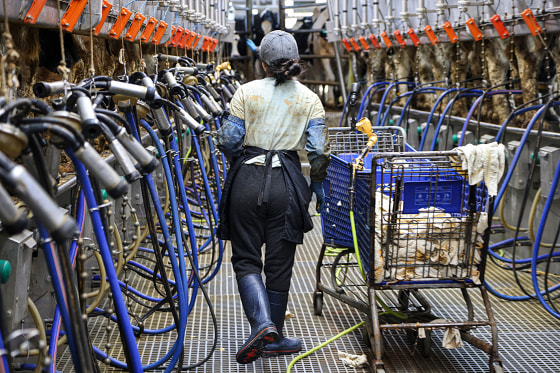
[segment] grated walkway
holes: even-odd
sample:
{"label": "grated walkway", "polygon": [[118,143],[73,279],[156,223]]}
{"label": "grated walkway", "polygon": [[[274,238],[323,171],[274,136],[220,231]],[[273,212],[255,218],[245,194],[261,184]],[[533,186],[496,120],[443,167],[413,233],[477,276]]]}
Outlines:
{"label": "grated walkway", "polygon": [[[548,372],[557,371],[560,364],[560,323],[550,315],[536,302],[507,302],[491,296],[492,303],[499,330],[499,350],[506,372]],[[304,244],[298,249],[292,284],[291,297],[288,309],[296,316],[286,321],[285,331],[288,336],[297,336],[303,340],[303,351],[307,351],[346,329],[364,320],[365,315],[325,294],[322,316],[314,316],[312,298],[315,285],[315,265],[322,241],[319,217],[314,217],[315,229],[306,235]],[[294,356],[262,359],[245,366],[235,363],[235,352],[249,332],[238,295],[227,248],[223,265],[216,278],[209,283],[207,288],[214,306],[219,328],[219,338],[216,350],[208,362],[192,371],[197,372],[268,372],[277,373],[284,372]],[[384,361],[387,372],[488,372],[488,355],[466,344],[456,350],[448,350],[441,347],[443,331],[433,331],[432,336],[432,355],[426,359],[408,342],[404,331],[385,333],[385,352]],[[291,372],[368,372],[368,369],[357,369],[345,366],[338,358],[338,351],[354,354],[371,354],[362,337],[362,331],[358,329],[295,364]],[[187,326],[185,346],[185,365],[196,363],[205,357],[212,345],[214,332],[208,307],[200,294]],[[429,301],[439,317],[465,317],[465,309],[459,290],[430,290],[423,293]],[[153,362],[164,355],[172,347],[175,336],[173,332],[164,337],[144,336],[137,342],[144,363]],[[113,344],[112,355],[125,359],[114,334],[108,336],[105,331],[106,321],[101,318],[92,318],[89,323],[95,345],[102,346],[111,340]],[[487,275],[496,288],[503,292],[520,293],[512,285],[511,275],[491,264]],[[147,328],[164,327],[172,322],[170,314],[162,314],[151,321]],[[68,355],[65,351],[56,368],[67,373],[73,371]],[[477,289],[471,292],[475,307],[475,314],[480,316],[483,309]],[[490,328],[482,328],[473,333],[489,342]],[[141,289],[143,282],[150,286],[147,281],[136,276],[131,286]],[[102,371],[113,371],[105,366],[101,364]]]}

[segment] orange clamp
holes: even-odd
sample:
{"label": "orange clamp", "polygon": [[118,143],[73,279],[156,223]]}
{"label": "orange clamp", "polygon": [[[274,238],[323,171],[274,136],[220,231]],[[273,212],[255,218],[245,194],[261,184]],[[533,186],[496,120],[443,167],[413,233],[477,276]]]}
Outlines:
{"label": "orange clamp", "polygon": [[376,36],[373,34],[372,33],[369,37],[369,39],[375,49],[381,49],[381,47],[378,41]]}
{"label": "orange clamp", "polygon": [[442,25],[451,43],[456,43],[459,39],[452,26],[450,22],[448,21]]}
{"label": "orange clamp", "polygon": [[407,30],[407,34],[408,34],[414,46],[416,46],[420,45],[420,41],[413,28],[409,28],[411,29]]}
{"label": "orange clamp", "polygon": [[155,45],[159,44],[159,43],[163,36],[168,26],[168,25],[165,21],[161,20],[157,26],[154,37],[152,38],[151,43]]}
{"label": "orange clamp", "polygon": [[349,39],[349,41],[353,48],[356,52],[360,52],[361,50],[355,39],[355,37],[354,39],[353,37]]}
{"label": "orange clamp", "polygon": [[203,42],[201,49],[202,50],[200,51],[207,52],[208,44],[209,38],[207,36],[203,36],[202,38]]}
{"label": "orange clamp", "polygon": [[103,0],[102,7],[102,15],[100,21],[93,29],[95,35],[99,35],[100,32],[106,20],[108,15],[110,12],[112,8],[113,4],[111,3],[107,0]]}
{"label": "orange clamp", "polygon": [[342,41],[343,44],[347,51],[350,52],[352,51],[352,47],[349,42],[347,38],[343,38]]}
{"label": "orange clamp", "polygon": [[69,32],[72,32],[78,20],[82,14],[86,5],[88,2],[88,0],[72,0],[69,5],[61,20],[62,29]]}
{"label": "orange clamp", "polygon": [[187,40],[186,39],[186,43],[185,47],[188,49],[191,49],[192,45],[193,42],[197,35],[196,32],[192,31],[190,31],[190,33]]}
{"label": "orange clamp", "polygon": [[213,53],[217,46],[219,41],[217,40],[219,39],[213,38],[212,40],[212,44],[210,48],[210,52]]}
{"label": "orange clamp", "polygon": [[399,30],[397,30],[393,33],[397,41],[401,47],[405,47],[406,45],[406,43],[402,35]]}
{"label": "orange clamp", "polygon": [[185,28],[183,34],[181,37],[178,43],[177,42],[177,47],[182,49],[185,48],[186,41],[189,35],[190,35],[190,31],[186,29]]}
{"label": "orange clamp", "polygon": [[364,51],[365,49],[365,51],[369,50],[369,46],[365,37],[364,36],[360,36],[359,39],[358,39]]}
{"label": "orange clamp", "polygon": [[185,29],[184,28],[179,26],[170,44],[172,47],[176,47],[181,39],[182,36],[185,31]]}
{"label": "orange clamp", "polygon": [[146,17],[140,13],[136,13],[135,17],[133,19],[132,23],[127,32],[125,35],[125,39],[132,42],[134,41]]}
{"label": "orange clamp", "polygon": [[381,33],[381,36],[384,42],[389,49],[392,45],[392,43],[387,33],[385,31]]}
{"label": "orange clamp", "polygon": [[424,31],[425,33],[432,45],[438,44],[439,42],[439,41],[433,30],[430,25],[428,25],[424,27]]}
{"label": "orange clamp", "polygon": [[196,48],[202,36],[201,34],[196,34],[196,37],[191,48]]}
{"label": "orange clamp", "polygon": [[145,28],[140,37],[140,40],[144,43],[148,43],[152,35],[157,24],[157,19],[153,17],[150,17],[147,23]]}
{"label": "orange clamp", "polygon": [[132,11],[124,7],[123,7],[119,13],[119,14],[116,21],[113,26],[109,32],[109,36],[115,39],[119,38],[123,30],[126,26],[128,21],[132,14]]}
{"label": "orange clamp", "polygon": [[483,35],[481,31],[477,25],[475,20],[473,19],[475,18],[471,18],[466,21],[466,23],[471,33],[475,40],[476,41],[480,41],[483,37]]}
{"label": "orange clamp", "polygon": [[213,38],[208,36],[207,39],[206,52],[210,53],[211,52],[211,48],[213,44],[213,40],[214,40]]}
{"label": "orange clamp", "polygon": [[197,33],[193,31],[191,33],[191,38],[187,46],[188,49],[195,49],[202,35]]}
{"label": "orange clamp", "polygon": [[499,15],[497,14],[496,14],[490,18],[491,21],[498,33],[501,39],[505,39],[509,37],[510,35],[507,29],[503,23]]}
{"label": "orange clamp", "polygon": [[542,33],[542,29],[540,26],[537,22],[535,17],[530,9],[528,8],[528,9],[524,10],[521,14],[530,31],[533,36],[535,36],[538,34]]}
{"label": "orange clamp", "polygon": [[172,25],[171,28],[171,33],[169,38],[165,44],[164,43],[164,47],[165,47],[169,46],[175,35],[177,31],[177,26]]}
{"label": "orange clamp", "polygon": [[24,19],[24,22],[27,23],[34,24],[37,20],[47,0],[34,0],[31,5]]}

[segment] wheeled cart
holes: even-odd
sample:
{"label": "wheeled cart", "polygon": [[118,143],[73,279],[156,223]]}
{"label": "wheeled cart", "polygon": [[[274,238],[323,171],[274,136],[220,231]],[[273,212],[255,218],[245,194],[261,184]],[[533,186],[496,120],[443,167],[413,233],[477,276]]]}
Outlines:
{"label": "wheeled cart", "polygon": [[[365,336],[373,351],[370,362],[373,372],[384,372],[383,353],[383,332],[390,330],[405,330],[408,339],[425,357],[431,354],[431,335],[433,330],[445,330],[444,342],[449,348],[464,341],[490,354],[490,372],[503,372],[497,349],[497,329],[487,292],[483,284],[489,236],[487,217],[491,215],[492,200],[487,198],[485,185],[469,185],[466,171],[461,170],[457,151],[435,152],[406,152],[403,145],[399,151],[384,152],[381,146],[365,158],[365,168],[352,168],[353,159],[358,158],[359,149],[343,149],[339,152],[335,146],[327,183],[326,208],[322,214],[323,243],[316,266],[316,287],[313,300],[315,314],[322,314],[324,292],[366,314]],[[465,301],[466,319],[450,320],[437,317],[428,300],[439,289],[459,289]],[[483,320],[475,319],[471,293],[475,290],[480,293],[486,314]],[[470,331],[481,327],[490,327],[492,336],[490,344],[474,336]],[[383,129],[397,139],[393,129]],[[363,136],[349,131],[345,135]],[[326,274],[331,281],[322,282]],[[392,143],[399,148],[398,140]]]}

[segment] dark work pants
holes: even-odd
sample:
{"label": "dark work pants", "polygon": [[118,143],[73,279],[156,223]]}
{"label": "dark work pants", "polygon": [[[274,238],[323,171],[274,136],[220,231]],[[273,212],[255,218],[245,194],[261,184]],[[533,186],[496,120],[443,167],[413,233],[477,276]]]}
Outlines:
{"label": "dark work pants", "polygon": [[266,278],[266,288],[278,292],[288,292],[290,287],[296,244],[282,239],[287,201],[287,196],[283,174],[281,168],[272,168],[272,174],[268,198],[268,202],[263,202],[261,206],[257,206],[258,195],[262,186],[265,167],[257,165],[243,165],[236,176],[231,189],[229,216],[231,231],[232,257],[232,264],[238,280],[249,274],[261,274],[263,267],[261,247],[265,244],[264,271]]}

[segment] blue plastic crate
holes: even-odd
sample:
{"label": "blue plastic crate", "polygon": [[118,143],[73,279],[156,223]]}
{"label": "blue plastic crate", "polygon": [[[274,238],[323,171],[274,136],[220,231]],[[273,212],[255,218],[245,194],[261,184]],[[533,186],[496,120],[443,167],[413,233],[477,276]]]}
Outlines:
{"label": "blue plastic crate", "polygon": [[[405,176],[399,198],[402,203],[398,213],[407,214],[416,214],[421,209],[429,207],[441,208],[452,215],[460,218],[468,213],[469,187],[464,177],[454,169],[430,171],[435,166],[428,160],[417,162],[412,166],[405,166],[403,173],[399,177]],[[323,237],[325,242],[353,249],[352,233],[350,219],[349,203],[352,172],[351,163],[359,154],[343,153],[336,156],[332,156],[325,185],[326,199],[326,208],[322,214]],[[359,253],[365,272],[369,273],[370,255],[370,203],[371,157],[375,154],[369,154],[364,163],[364,170],[357,172],[355,184],[354,205],[354,213]],[[385,171],[382,167],[378,167],[375,175],[377,184],[383,184],[384,193],[395,194],[394,184],[397,174]],[[476,194],[475,211],[484,211],[486,200],[486,188],[482,183],[475,188]]]}

